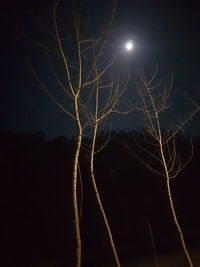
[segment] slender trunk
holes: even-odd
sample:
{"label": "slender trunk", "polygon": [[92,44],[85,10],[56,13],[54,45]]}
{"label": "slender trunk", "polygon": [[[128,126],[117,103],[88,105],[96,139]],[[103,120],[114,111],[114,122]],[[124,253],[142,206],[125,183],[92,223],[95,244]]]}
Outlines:
{"label": "slender trunk", "polygon": [[166,182],[168,196],[170,204],[170,208],[171,210],[174,223],[178,232],[181,244],[183,250],[189,267],[193,267],[193,264],[191,259],[187,248],[185,243],[184,236],[178,221],[175,210],[172,197],[171,192],[169,181],[169,179],[167,179],[167,184]]}
{"label": "slender trunk", "polygon": [[170,181],[169,174],[169,173],[165,157],[163,149],[162,138],[161,139],[160,125],[159,127],[159,142],[161,157],[162,160],[165,173],[167,190],[168,197],[170,205],[170,208],[172,213],[172,217],[178,233],[183,251],[185,255],[189,267],[193,267],[193,264],[186,246],[183,233],[179,224],[176,214],[171,193],[170,184],[169,179]]}
{"label": "slender trunk", "polygon": [[92,185],[94,190],[97,203],[105,225],[109,240],[109,241],[112,251],[116,267],[120,267],[120,264],[117,253],[114,243],[111,230],[105,213],[102,202],[101,201],[97,186],[95,179],[94,172],[94,156],[95,144],[97,132],[97,124],[95,124],[94,128],[92,144],[91,150],[90,161],[90,169]]}
{"label": "slender trunk", "polygon": [[78,113],[78,105],[76,97],[74,103],[74,108],[76,116],[77,130],[77,135],[75,151],[74,156],[73,167],[72,186],[72,195],[73,215],[73,224],[75,236],[75,267],[80,267],[81,265],[81,240],[79,222],[78,206],[77,199],[77,183],[78,167],[78,163],[81,145],[82,139],[82,131],[80,123],[80,121]]}

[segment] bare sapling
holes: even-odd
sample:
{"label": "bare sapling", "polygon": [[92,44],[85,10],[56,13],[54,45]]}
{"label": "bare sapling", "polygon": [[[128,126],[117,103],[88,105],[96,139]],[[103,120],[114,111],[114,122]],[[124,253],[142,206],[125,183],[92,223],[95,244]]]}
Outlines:
{"label": "bare sapling", "polygon": [[186,123],[199,111],[200,107],[188,95],[188,98],[193,107],[192,111],[185,115],[183,119],[179,119],[178,125],[172,129],[163,131],[161,127],[161,113],[168,109],[170,105],[169,106],[170,95],[172,87],[172,80],[171,78],[169,86],[159,82],[156,83],[156,77],[158,73],[158,65],[155,71],[149,79],[146,78],[143,71],[141,75],[141,85],[138,90],[139,96],[136,107],[139,111],[143,113],[146,121],[145,128],[145,132],[143,133],[143,137],[147,146],[141,145],[135,137],[135,143],[140,150],[146,154],[146,158],[143,158],[126,144],[125,144],[130,152],[143,164],[151,171],[163,178],[166,186],[169,203],[172,216],[186,260],[189,267],[193,267],[193,265],[189,252],[185,243],[184,235],[178,220],[176,213],[170,186],[170,181],[176,177],[192,159],[193,153],[193,145],[191,140],[191,153],[189,153],[187,160],[183,161],[177,150],[176,141],[177,134],[182,130]]}

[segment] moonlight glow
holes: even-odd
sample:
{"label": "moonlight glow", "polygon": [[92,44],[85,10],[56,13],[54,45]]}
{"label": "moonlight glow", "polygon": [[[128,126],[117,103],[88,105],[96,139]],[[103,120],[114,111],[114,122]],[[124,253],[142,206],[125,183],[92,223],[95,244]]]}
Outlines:
{"label": "moonlight glow", "polygon": [[128,41],[125,45],[125,49],[129,51],[131,51],[132,50],[134,46],[133,47],[133,42],[132,41]]}

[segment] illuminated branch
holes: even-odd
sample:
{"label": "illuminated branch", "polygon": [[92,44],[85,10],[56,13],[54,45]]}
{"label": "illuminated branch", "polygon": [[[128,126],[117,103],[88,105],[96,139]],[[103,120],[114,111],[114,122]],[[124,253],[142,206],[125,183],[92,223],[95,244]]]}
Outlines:
{"label": "illuminated branch", "polygon": [[64,67],[66,74],[67,83],[70,89],[72,95],[75,96],[75,93],[72,85],[71,80],[69,69],[67,61],[67,57],[66,59],[62,46],[61,41],[59,34],[56,15],[56,10],[59,3],[59,0],[55,3],[53,10],[53,19],[54,25],[56,36],[56,40],[58,45],[59,51],[61,55],[62,60],[64,65]]}
{"label": "illuminated branch", "polygon": [[50,92],[41,80],[32,67],[31,65],[32,72],[36,80],[41,87],[53,101],[62,111],[70,117],[74,119],[75,119],[75,116],[72,114],[66,109],[64,107],[61,103],[57,100],[56,99]]}
{"label": "illuminated branch", "polygon": [[[113,64],[117,57],[117,56],[113,58],[110,62],[100,73],[98,71],[98,74],[95,79],[92,80],[88,82],[84,82],[82,86],[83,87],[93,84],[98,81]],[[94,69],[94,65],[93,65],[92,69]],[[94,64],[96,63],[96,62],[95,60]]]}
{"label": "illuminated branch", "polygon": [[71,98],[73,98],[73,96],[71,94],[63,84],[57,74],[54,67],[53,66],[52,62],[49,58],[49,64],[53,74],[56,79],[57,82],[60,87],[64,92],[66,94]]}

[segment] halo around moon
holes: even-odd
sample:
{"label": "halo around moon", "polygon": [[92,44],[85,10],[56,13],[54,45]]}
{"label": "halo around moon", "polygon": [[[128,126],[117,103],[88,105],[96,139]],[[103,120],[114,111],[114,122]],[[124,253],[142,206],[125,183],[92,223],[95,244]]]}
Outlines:
{"label": "halo around moon", "polygon": [[126,41],[125,48],[127,51],[131,51],[134,47],[134,45],[132,41],[128,41],[127,43]]}

